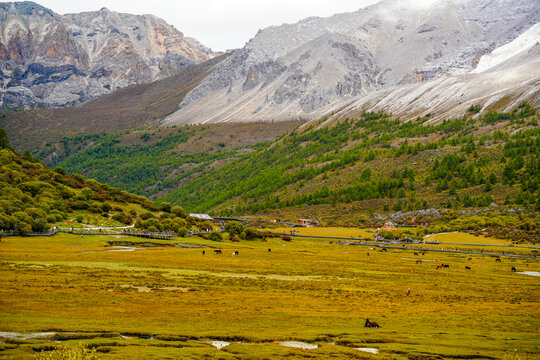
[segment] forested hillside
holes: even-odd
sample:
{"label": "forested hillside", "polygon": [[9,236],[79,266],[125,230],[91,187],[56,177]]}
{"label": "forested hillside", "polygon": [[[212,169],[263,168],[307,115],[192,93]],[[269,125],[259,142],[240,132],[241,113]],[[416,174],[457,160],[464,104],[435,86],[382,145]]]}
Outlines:
{"label": "forested hillside", "polygon": [[350,203],[371,200],[369,208],[375,211],[408,211],[442,206],[452,208],[484,207],[492,205],[517,205],[527,208],[540,208],[538,193],[539,167],[538,116],[526,103],[508,113],[491,113],[474,119],[475,106],[464,118],[445,121],[438,125],[424,125],[430,115],[406,123],[391,119],[385,113],[365,113],[358,119],[348,119],[331,127],[300,129],[282,139],[200,178],[164,197],[163,200],[183,203],[188,208],[200,211],[213,209],[217,212],[229,214],[255,213],[265,210],[309,205]]}
{"label": "forested hillside", "polygon": [[147,199],[90,179],[86,179],[75,173],[69,175],[60,167],[50,170],[44,166],[27,151],[21,156],[11,147],[4,129],[0,128],[0,232],[13,232],[17,234],[40,233],[48,231],[53,226],[73,227],[90,226],[124,226],[133,224],[138,228],[154,231],[171,230],[183,233],[189,224],[194,225],[193,219],[187,219],[182,208],[164,203],[158,208]]}
{"label": "forested hillside", "polygon": [[[298,127],[290,133],[281,125],[266,124],[268,128],[275,126],[272,136],[256,137],[255,124],[249,136],[241,136],[244,129],[233,133],[225,131],[225,125],[169,128],[105,136],[96,135],[63,139],[63,147],[74,154],[59,163],[69,172],[77,172],[145,196],[153,196],[157,203],[164,202],[181,205],[191,212],[208,212],[221,215],[265,214],[269,216],[291,219],[301,216],[331,221],[354,221],[371,218],[377,214],[387,216],[393,213],[412,212],[430,209],[449,209],[461,213],[506,212],[532,214],[534,219],[540,207],[540,197],[538,193],[540,160],[538,134],[538,115],[528,104],[522,103],[510,112],[490,112],[484,115],[478,115],[479,106],[472,106],[463,117],[430,124],[430,114],[405,123],[384,113],[367,113],[329,125],[321,125],[326,119]],[[300,123],[289,123],[291,129]]]}

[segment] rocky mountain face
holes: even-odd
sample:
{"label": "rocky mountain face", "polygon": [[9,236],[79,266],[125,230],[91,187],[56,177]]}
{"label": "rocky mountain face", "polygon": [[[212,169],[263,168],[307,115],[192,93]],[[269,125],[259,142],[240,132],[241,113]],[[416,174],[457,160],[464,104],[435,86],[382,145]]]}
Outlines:
{"label": "rocky mountain face", "polygon": [[185,37],[182,33],[164,21],[152,15],[139,16],[112,12],[105,8],[95,12],[61,15],[33,2],[16,2],[12,3],[0,3],[0,108],[12,109],[48,107],[60,107],[68,105],[77,105],[129,85],[147,83],[173,74],[181,69],[207,60],[215,55],[209,50],[194,39]]}
{"label": "rocky mountain face", "polygon": [[535,108],[540,109],[540,23],[538,23],[510,42],[497,48],[490,53],[483,56],[474,70],[469,73],[459,75],[439,77],[430,81],[386,87],[357,98],[347,104],[336,107],[332,110],[327,122],[359,116],[363,111],[384,111],[404,119],[414,118],[431,114],[430,119],[427,123],[437,123],[445,119],[458,118],[466,114],[471,106],[480,106],[477,117],[489,111],[508,111],[516,107],[522,102],[526,102]]}
{"label": "rocky mountain face", "polygon": [[[513,41],[540,21],[540,3],[535,0],[442,0],[412,1],[387,0],[354,12],[335,15],[327,18],[308,18],[297,23],[271,27],[260,31],[244,46],[218,65],[205,81],[188,94],[179,105],[179,110],[165,119],[164,124],[203,123],[234,121],[262,121],[300,119],[316,119],[346,106],[347,102],[364,98],[369,95],[398,88],[408,90],[425,83],[443,84],[438,93],[446,89],[451,95],[468,99],[473,93],[458,93],[465,88],[452,85],[463,80],[473,90],[474,75],[467,79],[443,81],[472,73],[482,58],[496,49]],[[539,67],[529,66],[527,70],[532,77],[539,76]],[[532,52],[527,61],[538,59],[538,55]],[[531,89],[538,97],[538,81]],[[492,90],[504,90],[504,85]],[[491,78],[482,75],[486,82]],[[519,81],[514,77],[513,86]]]}

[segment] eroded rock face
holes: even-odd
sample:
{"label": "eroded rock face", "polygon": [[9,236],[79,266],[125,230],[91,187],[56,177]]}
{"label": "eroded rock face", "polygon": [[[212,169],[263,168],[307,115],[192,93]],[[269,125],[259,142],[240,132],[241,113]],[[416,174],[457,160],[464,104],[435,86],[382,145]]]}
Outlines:
{"label": "eroded rock face", "polygon": [[182,101],[177,112],[165,119],[165,124],[233,121],[264,121],[299,119],[317,119],[330,113],[337,107],[356,98],[397,86],[405,86],[468,74],[474,69],[482,56],[513,40],[540,20],[540,3],[536,0],[453,0],[419,1],[385,0],[377,4],[354,12],[335,15],[327,18],[308,18],[297,23],[270,27],[260,31],[241,49],[237,50],[227,59],[218,65],[211,75]]}
{"label": "eroded rock face", "polygon": [[159,18],[149,15],[139,16],[112,12],[105,8],[95,12],[60,15],[31,1],[30,2],[0,3],[0,108],[9,109],[22,108],[57,107],[69,105],[77,105],[128,85],[146,83],[168,76],[185,67],[207,60],[215,54],[192,38],[187,38],[179,31]]}

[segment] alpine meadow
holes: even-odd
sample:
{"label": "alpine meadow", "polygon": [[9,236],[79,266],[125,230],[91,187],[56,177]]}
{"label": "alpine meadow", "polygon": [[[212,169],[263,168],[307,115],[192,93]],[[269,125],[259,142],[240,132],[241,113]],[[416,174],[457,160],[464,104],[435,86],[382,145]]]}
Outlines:
{"label": "alpine meadow", "polygon": [[[151,359],[389,359],[401,360],[470,359],[528,360],[540,358],[540,138],[540,3],[535,0],[393,0],[329,3],[300,1],[292,6],[247,4],[234,0],[218,12],[211,0],[190,4],[157,1],[138,16],[141,4],[109,0],[112,9],[79,2],[0,2],[0,359],[62,360]],[[245,46],[223,52],[203,45],[211,32],[214,40],[227,37]],[[276,23],[253,33],[251,39],[239,37],[253,24]],[[62,15],[47,3],[70,11]],[[282,23],[301,14],[303,21]],[[213,11],[194,12],[201,5]]]}

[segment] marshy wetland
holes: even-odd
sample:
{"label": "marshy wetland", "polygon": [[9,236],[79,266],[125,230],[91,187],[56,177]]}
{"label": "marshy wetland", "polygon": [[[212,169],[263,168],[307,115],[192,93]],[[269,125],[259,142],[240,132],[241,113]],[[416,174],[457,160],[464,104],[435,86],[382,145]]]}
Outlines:
{"label": "marshy wetland", "polygon": [[[79,236],[60,234],[47,238],[5,237],[0,243],[0,359],[30,359],[60,346],[77,347],[81,344],[96,351],[96,357],[104,359],[176,358],[189,359],[277,359],[282,358],[353,359],[532,359],[540,356],[538,337],[540,322],[540,279],[519,272],[540,272],[540,262],[535,258],[501,256],[498,262],[494,256],[431,252],[417,253],[408,250],[339,245],[320,238],[294,238],[289,242],[274,237],[264,241],[214,242],[198,238],[179,238],[178,242],[202,245],[209,248],[161,247],[138,247],[136,241],[130,241],[135,251],[103,251],[115,249],[108,243],[127,239],[114,236]],[[489,245],[489,251],[509,255],[531,255],[531,249],[484,238],[474,238],[467,234],[436,235],[438,242],[456,243],[451,248],[483,250],[482,246],[460,245],[465,241]],[[305,234],[336,233],[352,236],[367,235],[364,230],[327,229]],[[378,322],[381,328],[364,328],[365,318]],[[213,254],[212,248],[222,249],[222,255]],[[430,244],[424,248],[450,246]],[[447,264],[449,268],[437,269],[439,264]]]}

